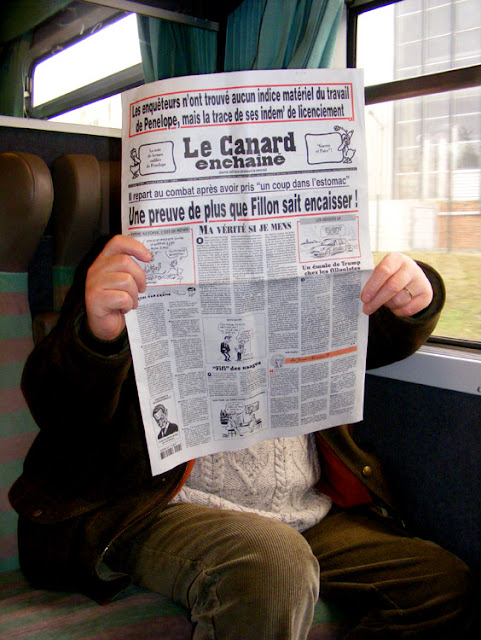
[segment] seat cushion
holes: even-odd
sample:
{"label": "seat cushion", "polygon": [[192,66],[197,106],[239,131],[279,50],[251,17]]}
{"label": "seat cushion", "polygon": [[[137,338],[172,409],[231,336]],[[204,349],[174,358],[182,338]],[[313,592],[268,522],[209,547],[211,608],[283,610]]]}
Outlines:
{"label": "seat cushion", "polygon": [[[23,640],[28,637],[37,640],[115,640],[121,639],[190,640],[192,627],[186,610],[160,595],[132,586],[109,604],[99,605],[83,595],[33,589],[18,570],[0,574],[0,637],[12,640]],[[307,640],[341,640],[349,625],[340,609],[319,601],[316,606],[313,623]]]}

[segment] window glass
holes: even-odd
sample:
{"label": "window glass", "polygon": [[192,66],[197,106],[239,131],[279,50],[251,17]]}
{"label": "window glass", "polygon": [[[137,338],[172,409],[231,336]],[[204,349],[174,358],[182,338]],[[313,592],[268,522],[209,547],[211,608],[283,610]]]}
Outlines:
{"label": "window glass", "polygon": [[394,77],[394,50],[392,46],[394,38],[394,5],[387,5],[385,7],[362,14],[358,17],[357,44],[357,67],[364,68],[364,81],[366,86],[392,81]]}
{"label": "window glass", "polygon": [[49,119],[58,122],[79,124],[89,126],[98,126],[110,128],[122,128],[121,94],[117,95],[92,103]]}
{"label": "window glass", "polygon": [[[408,15],[412,13],[419,12],[420,10],[419,4],[419,0],[404,0],[401,7],[399,9],[399,16]],[[428,0],[430,1],[434,1],[435,6],[439,3],[434,0]]]}
{"label": "window glass", "polygon": [[420,41],[423,37],[423,27],[422,16],[420,12],[416,11],[417,12],[400,15],[396,23],[396,30],[398,39],[402,42],[413,43],[411,42]]}
{"label": "window glass", "polygon": [[431,38],[448,34],[452,31],[452,14],[451,3],[443,3],[443,5],[427,10],[423,12],[424,21],[424,38]]}
{"label": "window glass", "polygon": [[399,77],[411,77],[414,75],[419,75],[422,70],[422,42],[420,41],[403,44],[399,46],[396,58],[396,63],[399,68]]}
{"label": "window glass", "polygon": [[[446,283],[447,303],[435,333],[441,336],[481,341],[481,131],[481,87],[463,88],[456,90],[366,106],[366,123],[368,158],[368,181],[371,242],[377,260],[390,251],[400,251],[431,264],[440,271]],[[481,13],[478,0],[405,0],[393,5],[361,14],[358,24],[358,66],[364,67],[366,84],[375,84],[459,67],[463,55],[466,65],[479,63],[481,55]],[[378,32],[394,34],[393,39],[382,40],[382,49],[372,36],[374,23]],[[377,61],[385,59],[392,64],[391,72],[378,73]],[[412,41],[421,31],[422,41]]]}
{"label": "window glass", "polygon": [[100,30],[96,33],[80,41],[37,64],[34,71],[32,104],[34,107],[135,65],[141,62],[140,48],[135,14],[131,14]]}
{"label": "window glass", "polygon": [[454,35],[454,66],[456,67],[473,65],[481,63],[481,53],[479,45],[481,41],[481,28],[475,28],[458,33]]}
{"label": "window glass", "polygon": [[454,9],[456,24],[456,28],[459,30],[468,30],[473,28],[473,16],[480,12],[479,0],[460,0],[454,3]]}
{"label": "window glass", "polygon": [[424,49],[425,53],[425,69],[427,73],[433,73],[447,70],[452,68],[451,61],[451,45],[452,39],[450,35],[445,35],[429,39],[426,41]]}
{"label": "window glass", "polygon": [[357,54],[357,66],[365,70],[365,82],[367,86],[415,76],[428,74],[481,63],[481,12],[478,0],[404,0],[387,6],[362,13],[358,19]]}

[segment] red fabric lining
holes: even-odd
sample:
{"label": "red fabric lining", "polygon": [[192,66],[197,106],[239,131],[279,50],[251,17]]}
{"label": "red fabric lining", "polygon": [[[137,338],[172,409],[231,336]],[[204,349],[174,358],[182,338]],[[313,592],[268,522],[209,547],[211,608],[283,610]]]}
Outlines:
{"label": "red fabric lining", "polygon": [[319,436],[317,440],[321,455],[321,479],[317,486],[320,491],[330,497],[336,505],[346,508],[372,503],[372,498],[370,493],[364,485],[352,472],[332,450],[326,442]]}

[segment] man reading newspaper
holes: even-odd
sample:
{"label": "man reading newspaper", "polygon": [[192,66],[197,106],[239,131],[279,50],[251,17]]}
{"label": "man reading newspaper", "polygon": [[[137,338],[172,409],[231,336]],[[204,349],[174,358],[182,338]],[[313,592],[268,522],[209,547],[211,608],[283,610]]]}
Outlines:
{"label": "man reading newspaper", "polygon": [[[78,271],[56,327],[28,358],[22,388],[41,431],[26,460],[24,472],[11,490],[10,498],[19,515],[19,541],[22,569],[35,585],[81,591],[104,603],[132,582],[172,598],[190,610],[194,639],[306,639],[312,622],[314,606],[319,597],[343,603],[355,620],[347,638],[462,638],[468,614],[471,590],[469,571],[460,560],[433,543],[414,537],[402,527],[378,461],[357,446],[347,425],[301,436],[267,440],[247,449],[211,454],[153,477],[148,458],[124,315],[137,307],[138,295],[145,290],[145,270],[139,265],[152,259],[145,246],[129,236],[116,236],[97,246]],[[428,338],[436,323],[444,301],[443,282],[433,269],[400,254],[388,254],[374,270],[362,292],[365,313],[369,315],[368,367],[377,367],[410,355]]]}

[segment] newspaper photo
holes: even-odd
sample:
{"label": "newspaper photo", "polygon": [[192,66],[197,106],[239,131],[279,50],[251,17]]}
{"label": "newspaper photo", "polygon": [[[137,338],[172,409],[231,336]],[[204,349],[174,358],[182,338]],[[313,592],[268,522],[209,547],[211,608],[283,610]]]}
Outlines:
{"label": "newspaper photo", "polygon": [[301,70],[251,71],[173,78],[142,86],[123,94],[122,181],[122,232],[142,242],[152,253],[152,260],[144,265],[147,286],[136,309],[125,315],[152,472],[156,476],[185,461],[213,453],[249,447],[265,439],[295,436],[362,419],[368,318],[362,312],[360,295],[373,267],[369,243],[363,85],[361,70]]}

